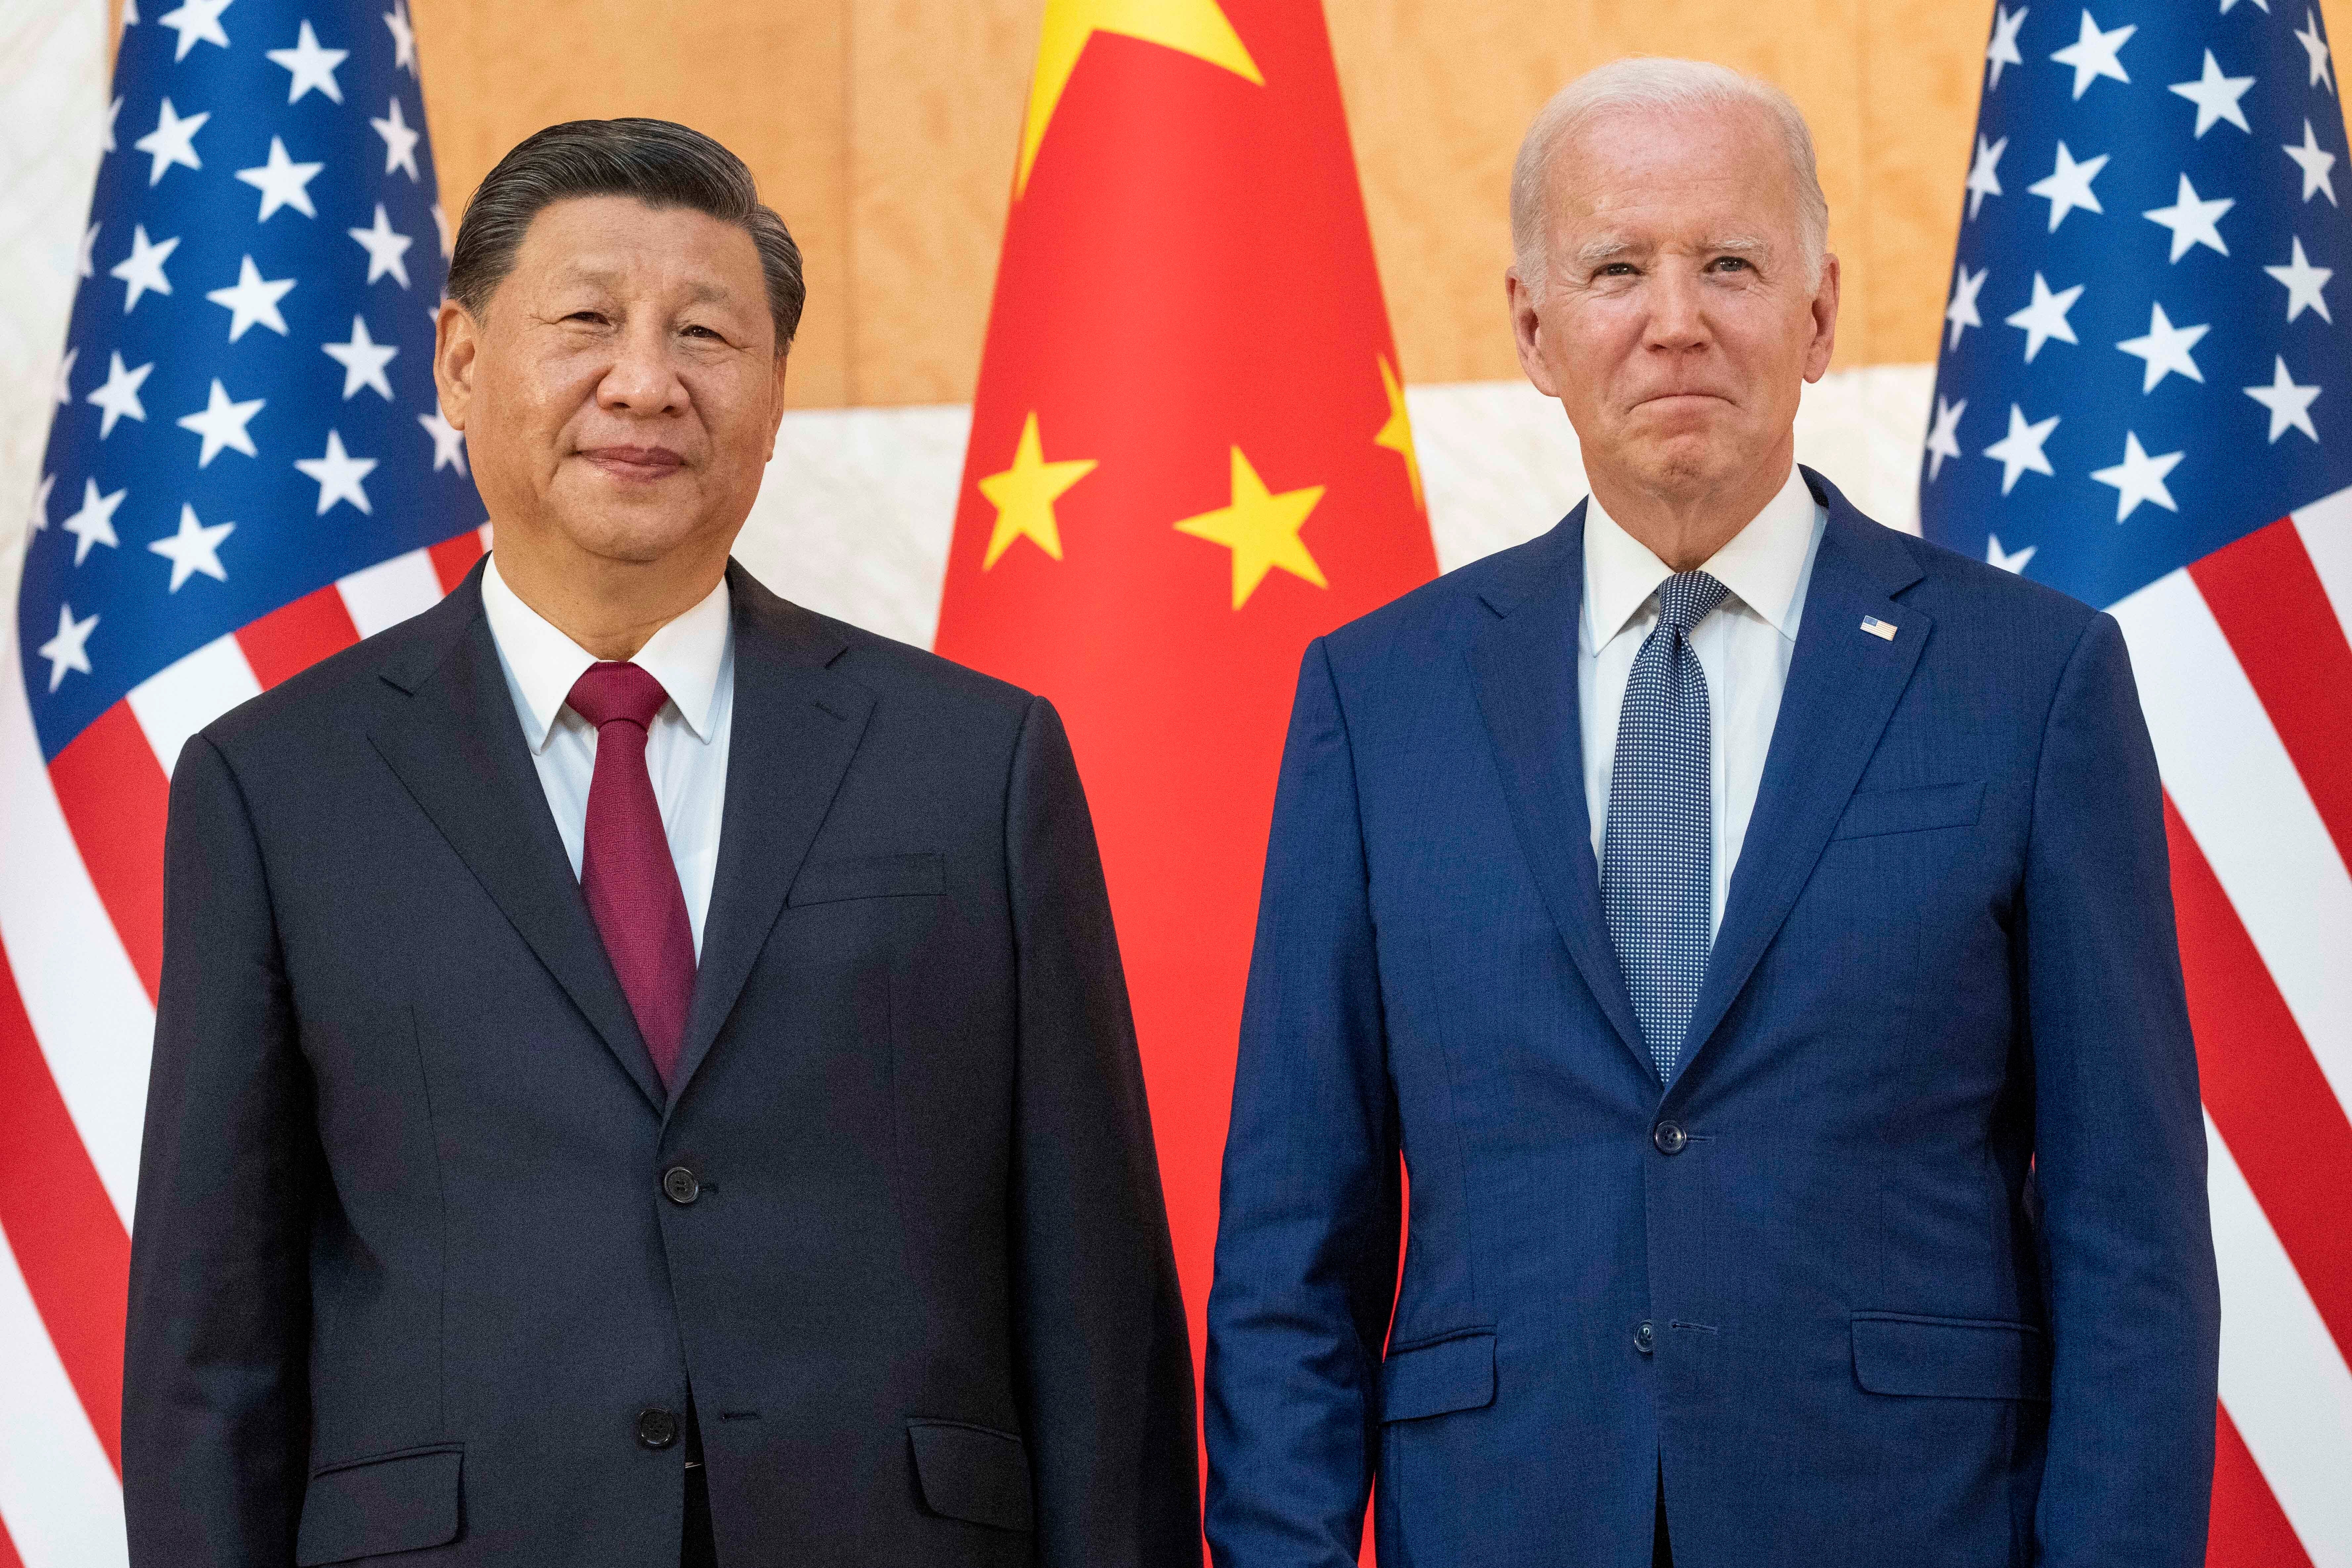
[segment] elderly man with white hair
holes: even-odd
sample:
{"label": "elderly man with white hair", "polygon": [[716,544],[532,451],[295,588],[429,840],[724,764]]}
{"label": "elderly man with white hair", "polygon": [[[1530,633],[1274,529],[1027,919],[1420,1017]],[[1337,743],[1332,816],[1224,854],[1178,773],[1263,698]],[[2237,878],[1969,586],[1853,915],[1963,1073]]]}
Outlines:
{"label": "elderly man with white hair", "polygon": [[1457,572],[1311,646],[1304,663],[1276,805],[1234,1097],[1207,1352],[1208,1536],[1223,1568],[1337,1568],[1355,1562],[1370,1488],[1384,1565],[2178,1565],[2201,1563],[2213,1448],[2218,1314],[2197,1077],[2169,904],[2160,788],[2118,627],[2084,605],[1875,524],[1794,457],[1793,416],[1832,354],[1840,277],[1803,119],[1778,89],[1714,65],[1634,59],[1573,82],[1535,121],[1515,170],[1509,302],[1522,365],[1577,428],[1593,493],[1549,534]]}

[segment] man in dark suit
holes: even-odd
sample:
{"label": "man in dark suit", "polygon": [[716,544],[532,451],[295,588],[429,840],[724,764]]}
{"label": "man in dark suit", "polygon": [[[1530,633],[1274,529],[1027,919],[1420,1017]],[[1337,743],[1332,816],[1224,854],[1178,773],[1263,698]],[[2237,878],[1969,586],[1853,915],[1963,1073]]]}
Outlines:
{"label": "man in dark suit", "polygon": [[494,556],[438,607],[249,702],[190,742],[172,785],[164,971],[134,1243],[124,1422],[131,1556],[142,1568],[399,1561],[454,1564],[1169,1565],[1199,1562],[1190,1359],[1119,963],[1084,796],[1060,723],[1046,701],[782,602],[727,560],[772,448],[802,289],[798,251],[739,160],[703,135],[656,121],[555,126],[509,153],[476,195],[457,240],[436,365],[445,416],[462,430],[496,530]]}
{"label": "man in dark suit", "polygon": [[[1874,524],[1792,456],[1799,391],[1830,363],[1839,285],[1804,121],[1778,90],[1716,67],[1645,59],[1604,68],[1564,90],[1530,130],[1515,180],[1511,304],[1523,365],[1576,425],[1593,494],[1549,534],[1472,565],[1315,644],[1306,658],[1277,798],[1228,1147],[1208,1353],[1209,1538],[1224,1568],[1337,1568],[1352,1563],[1373,1479],[1383,1566],[2199,1565],[2211,1468],[2218,1320],[2197,1079],[2174,939],[2157,773],[2116,625],[2078,603]],[[1410,1173],[1410,1233],[1399,1278],[1400,1159]]]}

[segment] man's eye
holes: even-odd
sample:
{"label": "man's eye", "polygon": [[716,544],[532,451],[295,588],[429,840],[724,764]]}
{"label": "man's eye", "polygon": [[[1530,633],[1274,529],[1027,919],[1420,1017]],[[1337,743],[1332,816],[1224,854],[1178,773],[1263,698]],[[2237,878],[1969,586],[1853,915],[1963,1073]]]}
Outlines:
{"label": "man's eye", "polygon": [[1722,269],[1747,269],[1750,266],[1744,258],[1733,257],[1725,257],[1717,258],[1715,266]]}
{"label": "man's eye", "polygon": [[1629,277],[1634,275],[1634,268],[1631,264],[1621,262],[1603,265],[1597,275],[1604,277]]}
{"label": "man's eye", "polygon": [[595,323],[601,323],[605,319],[601,312],[584,310],[572,312],[566,316],[563,320]]}
{"label": "man's eye", "polygon": [[719,335],[709,328],[698,324],[692,324],[683,329],[684,335],[698,336],[716,341],[719,340]]}

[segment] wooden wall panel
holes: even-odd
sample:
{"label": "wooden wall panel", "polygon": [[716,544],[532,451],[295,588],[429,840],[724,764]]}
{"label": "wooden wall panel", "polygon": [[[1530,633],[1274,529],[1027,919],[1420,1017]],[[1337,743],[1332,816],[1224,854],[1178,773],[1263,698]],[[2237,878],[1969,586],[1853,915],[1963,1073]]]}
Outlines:
{"label": "wooden wall panel", "polygon": [[1860,12],[1855,101],[1860,135],[1862,234],[1855,264],[1872,278],[1866,315],[1846,318],[1863,332],[1871,363],[1931,362],[1936,355],[1981,84],[1990,8],[1938,0],[1874,0]]}
{"label": "wooden wall panel", "polygon": [[[811,308],[794,359],[793,402],[803,406],[953,402],[968,398],[975,376],[1042,0],[410,0],[425,58],[431,131],[452,211],[499,153],[540,124],[582,115],[656,114],[694,123],[741,151],[809,253]],[[1499,281],[1508,258],[1507,172],[1526,122],[1548,95],[1580,70],[1627,53],[1696,55],[1761,73],[1788,88],[1812,122],[1846,284],[1838,365],[1927,361],[1935,353],[1990,26],[1990,0],[1325,0],[1378,255],[1407,376],[1422,383],[1517,377]],[[2324,0],[2330,25],[2352,16],[2352,0]]]}
{"label": "wooden wall panel", "polygon": [[889,405],[962,401],[970,396],[982,347],[1044,0],[852,0],[849,43],[851,402]]}

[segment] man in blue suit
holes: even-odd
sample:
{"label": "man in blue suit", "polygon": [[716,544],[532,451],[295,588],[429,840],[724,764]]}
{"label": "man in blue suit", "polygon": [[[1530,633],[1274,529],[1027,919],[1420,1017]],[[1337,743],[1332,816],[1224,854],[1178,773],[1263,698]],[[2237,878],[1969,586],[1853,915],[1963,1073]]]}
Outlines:
{"label": "man in blue suit", "polygon": [[[2175,943],[2157,772],[2117,626],[2074,600],[1874,524],[1792,456],[1799,391],[1830,363],[1840,281],[1803,120],[1778,90],[1717,67],[1653,59],[1607,66],[1568,88],[1536,121],[1514,172],[1511,303],[1522,365],[1577,427],[1593,495],[1548,535],[1470,566],[1314,644],[1305,659],[1277,798],[1227,1153],[1207,1373],[1210,1542],[1224,1568],[1335,1568],[1355,1562],[1370,1487],[1386,1567],[2200,1564],[2213,1447],[2218,1314],[2197,1078]],[[1411,1173],[1410,1233],[1398,1275],[1402,1164]]]}

